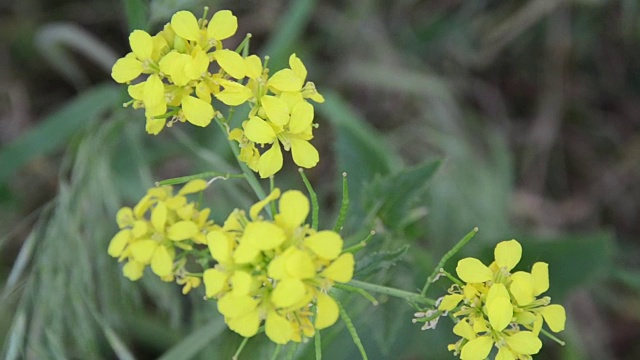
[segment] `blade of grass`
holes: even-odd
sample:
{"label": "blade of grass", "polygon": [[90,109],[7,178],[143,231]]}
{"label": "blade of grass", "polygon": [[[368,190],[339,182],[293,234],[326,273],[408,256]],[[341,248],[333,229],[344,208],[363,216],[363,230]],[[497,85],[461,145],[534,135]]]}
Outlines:
{"label": "blade of grass", "polygon": [[188,335],[181,341],[162,355],[158,360],[177,360],[193,358],[196,354],[213,341],[216,337],[220,335],[225,328],[225,323],[219,316],[215,316],[215,318],[207,324]]}
{"label": "blade of grass", "polygon": [[18,170],[34,158],[47,154],[65,145],[72,135],[87,124],[96,120],[100,114],[116,105],[121,94],[121,87],[113,85],[100,85],[86,91],[60,109],[43,120],[39,125],[23,136],[7,145],[0,153],[0,182],[5,182]]}

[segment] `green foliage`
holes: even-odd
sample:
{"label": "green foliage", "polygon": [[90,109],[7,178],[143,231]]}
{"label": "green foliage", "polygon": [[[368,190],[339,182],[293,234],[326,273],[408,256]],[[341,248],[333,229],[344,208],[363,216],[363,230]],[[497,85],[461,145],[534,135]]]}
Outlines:
{"label": "green foliage", "polygon": [[368,183],[364,190],[365,208],[381,220],[385,226],[395,230],[399,230],[411,220],[410,213],[420,196],[426,185],[436,172],[441,164],[441,160],[430,160],[414,167],[403,169],[399,172],[383,176],[377,175]]}
{"label": "green foliage", "polygon": [[394,250],[369,253],[364,259],[358,261],[356,265],[355,276],[358,277],[364,278],[396,265],[397,262],[405,255],[409,248],[409,245],[405,245]]}

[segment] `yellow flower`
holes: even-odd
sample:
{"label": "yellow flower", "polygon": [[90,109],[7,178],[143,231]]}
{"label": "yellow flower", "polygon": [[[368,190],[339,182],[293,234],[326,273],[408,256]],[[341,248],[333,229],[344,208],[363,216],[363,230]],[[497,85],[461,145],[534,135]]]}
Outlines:
{"label": "yellow flower", "polygon": [[[310,208],[308,199],[300,191],[287,191],[280,196],[280,191],[276,188],[269,196],[251,207],[248,218],[243,211],[235,210],[228,218],[222,228],[208,233],[207,238],[209,249],[217,264],[204,272],[203,277],[207,297],[218,299],[218,309],[224,316],[229,328],[246,337],[256,335],[260,322],[265,321],[265,333],[274,343],[285,344],[291,341],[299,342],[314,335],[316,331],[333,325],[337,320],[339,314],[337,302],[327,293],[335,282],[347,282],[353,277],[354,259],[352,253],[342,253],[343,241],[339,234],[332,231],[314,231],[305,224]],[[279,210],[272,220],[266,220],[259,215],[263,209],[279,197]]]}
{"label": "yellow flower", "polygon": [[124,207],[119,210],[116,217],[120,230],[112,239],[107,250],[109,255],[117,258],[121,261],[127,261],[123,269],[124,275],[134,281],[142,277],[145,266],[150,266],[153,273],[161,278],[173,280],[174,276],[178,275],[178,283],[184,286],[185,293],[191,289],[199,286],[200,279],[184,274],[183,264],[176,262],[176,249],[189,249],[196,244],[206,244],[205,234],[216,227],[208,218],[210,209],[197,210],[194,203],[189,203],[185,195],[202,191],[208,184],[203,180],[193,180],[188,183],[174,196],[172,186],[162,186],[151,188],[134,208]]}
{"label": "yellow flower", "polygon": [[454,333],[462,338],[458,342],[449,345],[449,349],[462,359],[479,360],[487,358],[493,346],[499,350],[495,359],[525,359],[539,352],[543,344],[538,337],[544,321],[553,332],[563,331],[566,318],[564,308],[560,305],[550,305],[550,297],[537,298],[549,288],[548,264],[540,262],[534,264],[530,273],[525,271],[511,272],[521,260],[522,246],[515,240],[499,242],[494,251],[494,262],[488,267],[476,258],[465,258],[459,261],[456,268],[457,275],[465,284],[461,286],[455,285],[450,288],[449,294],[443,297],[437,308],[444,313],[453,311],[453,316],[460,319],[454,328]]}

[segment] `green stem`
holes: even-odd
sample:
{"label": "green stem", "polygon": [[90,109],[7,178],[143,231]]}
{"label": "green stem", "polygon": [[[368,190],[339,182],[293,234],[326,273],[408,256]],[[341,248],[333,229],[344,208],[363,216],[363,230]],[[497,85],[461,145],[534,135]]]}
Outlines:
{"label": "green stem", "polygon": [[319,206],[318,202],[317,195],[308,179],[305,174],[302,168],[299,168],[299,172],[301,175],[303,181],[311,199],[312,207],[312,227],[314,230],[318,230],[319,212]]}
{"label": "green stem", "polygon": [[322,348],[321,350],[322,344],[321,339],[320,330],[317,330],[314,337],[315,337],[314,341],[315,349],[315,356],[316,360],[321,360],[322,358]]}
{"label": "green stem", "polygon": [[336,288],[352,292],[355,292],[359,294],[372,303],[372,305],[376,306],[379,304],[378,302],[373,296],[363,289],[348,285],[339,283],[335,283],[334,286]]}
{"label": "green stem", "polygon": [[565,346],[565,342],[561,340],[546,330],[545,329],[541,329],[541,331],[543,334],[551,339],[562,346]]}
{"label": "green stem", "polygon": [[214,171],[209,171],[201,173],[187,176],[186,176],[167,179],[156,182],[156,186],[167,185],[172,185],[185,183],[191,180],[198,179],[218,177],[226,178],[242,178],[245,176],[242,174],[233,174]]}
{"label": "green stem", "polygon": [[235,353],[232,358],[233,360],[237,360],[240,354],[246,345],[249,339],[248,337],[245,337]]}
{"label": "green stem", "polygon": [[435,305],[435,300],[426,297],[420,294],[397,289],[379,285],[369,283],[356,280],[352,280],[346,284],[348,285],[368,291],[395,297],[402,298],[410,302],[427,304],[431,305]]}
{"label": "green stem", "polygon": [[[216,121],[223,132],[238,164],[242,170],[245,178],[256,195],[260,201],[261,200],[267,197],[262,187],[255,176],[255,174],[252,170],[248,168],[246,164],[239,159],[239,151],[237,145],[227,136],[227,132],[225,126],[220,120]],[[271,215],[270,209],[266,209],[270,214]]]}
{"label": "green stem", "polygon": [[428,289],[433,282],[440,271],[444,266],[447,261],[459,251],[462,247],[468,243],[479,230],[476,226],[472,231],[467,234],[450,250],[442,257],[440,261],[437,265],[434,270],[428,278],[421,292],[422,296],[426,295]]}
{"label": "green stem", "polygon": [[342,172],[343,180],[343,189],[342,200],[339,212],[338,218],[334,227],[334,232],[339,232],[341,231],[345,221],[348,208],[350,203],[349,198],[348,186],[347,181],[347,172]]}
{"label": "green stem", "polygon": [[372,230],[367,236],[365,239],[354,245],[350,247],[343,250],[343,252],[349,252],[354,253],[359,251],[365,247],[375,234],[375,231]]}
{"label": "green stem", "polygon": [[340,316],[344,322],[352,338],[354,344],[359,350],[363,360],[369,360],[363,345],[359,337],[351,319],[346,312],[346,311],[340,302],[336,301],[337,305],[338,305],[339,309]]}

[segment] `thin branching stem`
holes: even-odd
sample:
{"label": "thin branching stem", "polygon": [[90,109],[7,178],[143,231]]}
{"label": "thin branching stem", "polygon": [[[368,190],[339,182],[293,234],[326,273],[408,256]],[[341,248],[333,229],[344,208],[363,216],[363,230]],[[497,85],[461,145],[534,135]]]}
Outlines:
{"label": "thin branching stem", "polygon": [[234,360],[238,360],[238,358],[240,354],[246,345],[249,339],[248,337],[245,337],[238,348],[234,354],[232,358]]}
{"label": "thin branching stem", "polygon": [[349,196],[347,178],[347,172],[342,172],[343,179],[342,200],[339,212],[338,218],[335,225],[333,230],[336,232],[340,232],[344,224],[346,217],[350,201],[349,200]]}
{"label": "thin branching stem", "polygon": [[315,352],[315,356],[316,360],[321,360],[322,358],[322,351],[321,347],[322,345],[320,331],[321,330],[317,330],[314,337]]}
{"label": "thin branching stem", "polygon": [[301,175],[303,181],[311,199],[312,207],[312,228],[316,231],[318,228],[319,210],[319,206],[318,202],[317,195],[308,179],[305,174],[302,168],[299,168],[299,172]]}
{"label": "thin branching stem", "polygon": [[420,303],[424,304],[435,305],[435,300],[426,297],[420,294],[406,291],[402,290],[356,280],[351,280],[346,284],[354,287],[377,293],[395,297],[402,298],[410,302]]}
{"label": "thin branching stem", "polygon": [[351,319],[346,312],[344,308],[340,302],[336,301],[339,308],[340,316],[344,322],[353,340],[354,344],[359,350],[363,360],[369,360],[365,350],[363,345],[359,337]]}
{"label": "thin branching stem", "polygon": [[[223,132],[238,164],[242,170],[245,178],[256,195],[260,201],[261,200],[267,197],[263,189],[255,175],[255,173],[248,168],[246,164],[239,159],[239,151],[237,145],[233,143],[233,140],[229,139],[225,125],[222,120],[216,121]],[[268,208],[269,215],[271,216],[271,209]]]}
{"label": "thin branching stem", "polygon": [[201,173],[192,175],[173,178],[163,180],[156,182],[156,186],[181,184],[196,179],[200,179],[215,178],[217,177],[225,179],[232,178],[242,178],[245,176],[242,174],[236,174],[226,173],[215,171],[208,171]]}
{"label": "thin branching stem", "polygon": [[458,252],[462,247],[468,243],[479,230],[476,226],[472,231],[467,234],[450,250],[443,256],[437,265],[434,270],[428,278],[421,292],[422,297],[426,294],[430,286],[435,280],[438,274],[448,260]]}

